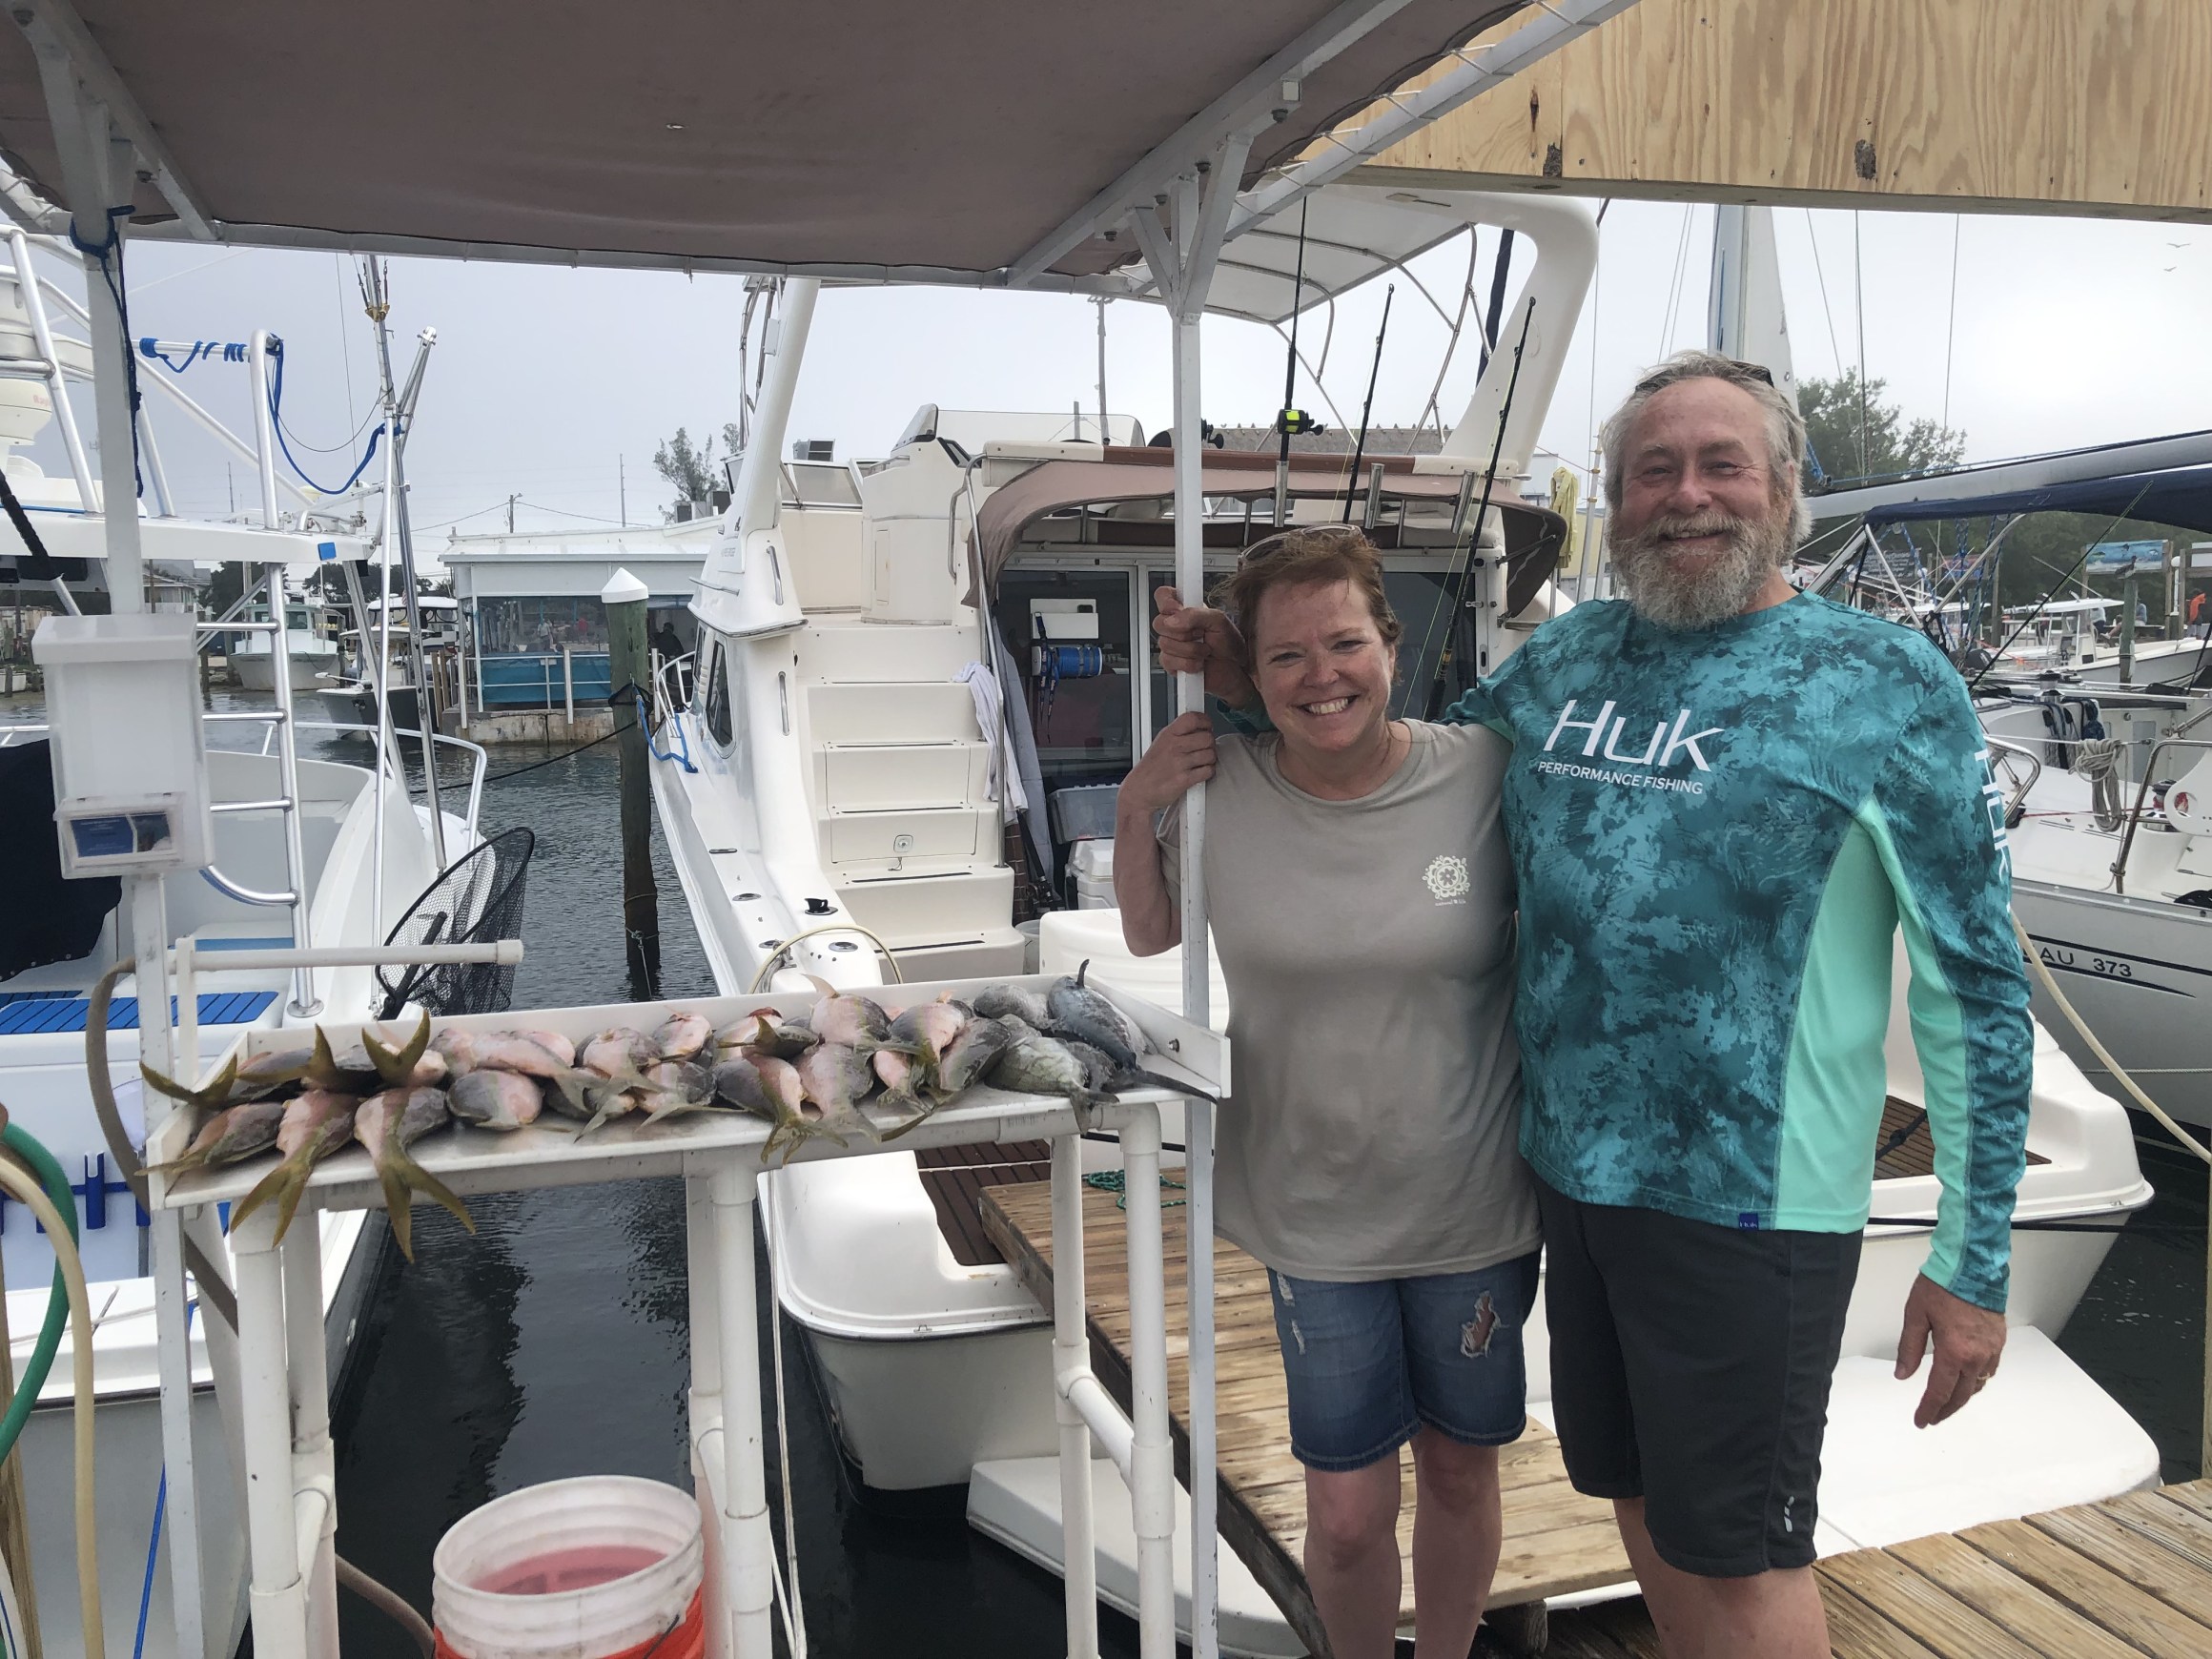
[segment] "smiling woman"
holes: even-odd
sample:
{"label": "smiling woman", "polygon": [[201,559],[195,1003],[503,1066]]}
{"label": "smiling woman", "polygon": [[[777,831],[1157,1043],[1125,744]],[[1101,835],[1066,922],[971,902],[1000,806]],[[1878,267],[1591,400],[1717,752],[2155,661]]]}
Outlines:
{"label": "smiling woman", "polygon": [[1412,1442],[1423,1547],[1415,1568],[1416,1640],[1423,1650],[1466,1651],[1487,1594],[1502,1533],[1496,1447],[1518,1437],[1525,1420],[1522,1330],[1534,1296],[1537,1234],[1531,1187],[1513,1147],[1521,1084],[1510,1017],[1512,885],[1498,812],[1505,746],[1486,727],[1391,720],[1389,707],[1401,625],[1387,603],[1380,554],[1358,529],[1324,525],[1289,530],[1253,547],[1219,595],[1241,627],[1235,646],[1275,730],[1217,740],[1202,713],[1171,722],[1120,789],[1116,842],[1116,881],[1126,942],[1143,955],[1176,943],[1183,793],[1207,780],[1207,913],[1229,993],[1239,1083],[1219,1117],[1217,1230],[1267,1264],[1288,1384],[1292,1451],[1307,1467],[1306,1575],[1337,1652],[1386,1653],[1400,1605],[1398,1447]]}

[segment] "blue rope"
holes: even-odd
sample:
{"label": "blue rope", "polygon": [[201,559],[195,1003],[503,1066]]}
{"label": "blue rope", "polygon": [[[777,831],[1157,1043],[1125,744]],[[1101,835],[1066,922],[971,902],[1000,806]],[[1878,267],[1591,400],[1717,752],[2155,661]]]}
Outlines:
{"label": "blue rope", "polygon": [[645,751],[656,761],[674,761],[686,771],[696,775],[700,768],[690,763],[690,739],[684,737],[684,718],[671,716],[668,725],[677,737],[677,744],[685,752],[664,754],[652,739],[652,721],[645,716],[645,692],[635,686],[630,686],[630,697],[637,699],[637,728],[645,734]]}
{"label": "blue rope", "polygon": [[241,342],[195,341],[188,351],[182,363],[174,359],[161,350],[157,339],[150,336],[139,340],[139,356],[160,362],[179,376],[200,359],[212,359],[219,353],[225,363],[242,363],[248,360],[249,346]]}
{"label": "blue rope", "polygon": [[280,414],[284,368],[284,353],[281,339],[272,337],[269,349],[275,363],[269,398],[272,424],[280,450],[297,474],[313,488],[327,496],[341,496],[359,480],[375,456],[379,441],[387,430],[387,423],[381,422],[371,432],[367,447],[359,462],[344,482],[335,488],[317,483],[296,459],[290,450]]}

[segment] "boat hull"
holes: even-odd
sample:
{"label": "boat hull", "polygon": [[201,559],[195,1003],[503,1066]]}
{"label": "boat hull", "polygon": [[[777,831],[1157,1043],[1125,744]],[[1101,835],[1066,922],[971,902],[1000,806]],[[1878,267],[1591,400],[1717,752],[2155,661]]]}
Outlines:
{"label": "boat hull", "polygon": [[[2134,899],[2023,879],[2015,883],[2015,908],[2040,955],[2075,1008],[2113,1055],[2163,1109],[2182,1122],[2212,1127],[2212,1047],[2208,1047],[2207,1015],[2212,1014],[2212,913],[2161,899]],[[2034,1014],[2093,1084],[2123,1099],[2124,1092],[2051,998],[2038,977],[2033,981]]]}
{"label": "boat hull", "polygon": [[[319,653],[295,650],[290,658],[290,684],[295,691],[313,690],[327,684],[338,667],[336,651]],[[230,659],[231,670],[240,688],[256,691],[273,691],[275,683],[274,662],[270,652],[236,652]]]}

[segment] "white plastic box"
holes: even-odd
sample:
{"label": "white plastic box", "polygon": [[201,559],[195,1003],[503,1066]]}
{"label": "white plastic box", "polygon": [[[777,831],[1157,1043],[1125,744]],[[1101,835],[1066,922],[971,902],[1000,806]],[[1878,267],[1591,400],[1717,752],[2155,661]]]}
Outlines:
{"label": "white plastic box", "polygon": [[45,674],[62,871],[70,878],[204,868],[213,858],[212,814],[205,756],[195,620],[187,615],[135,614],[119,616],[51,616],[33,636],[33,655]]}

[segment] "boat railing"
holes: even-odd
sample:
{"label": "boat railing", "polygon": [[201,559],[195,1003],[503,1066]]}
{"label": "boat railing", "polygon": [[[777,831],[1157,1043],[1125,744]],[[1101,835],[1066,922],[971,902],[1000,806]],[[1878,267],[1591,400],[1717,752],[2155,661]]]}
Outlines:
{"label": "boat railing", "polygon": [[[461,821],[472,838],[477,830],[481,793],[488,768],[488,752],[481,746],[471,741],[437,732],[432,739],[435,744],[464,752],[469,758],[471,772],[467,801]],[[297,721],[297,728],[304,731],[323,731],[365,735],[375,739],[380,728],[370,724],[328,721]],[[390,728],[392,735],[422,741],[421,729],[395,726]],[[265,735],[260,752],[266,756],[275,734],[273,726]],[[208,719],[236,718],[229,715],[208,715]]]}
{"label": "boat railing", "polygon": [[2190,749],[2212,752],[2212,740],[2185,739],[2167,737],[2153,745],[2145,763],[2135,802],[2128,814],[2119,853],[2110,868],[2115,893],[2124,893],[2124,877],[2137,830],[2144,816],[2144,810],[2156,773],[2159,756],[2167,749]]}
{"label": "boat railing", "polygon": [[[1993,774],[2001,771],[2012,787],[2005,800],[2003,821],[2008,830],[2017,827],[2024,817],[2026,801],[2043,768],[2043,760],[2029,746],[1984,733],[1990,755]],[[2017,776],[2017,763],[2025,762],[2028,768],[2025,778]]]}
{"label": "boat railing", "polygon": [[688,708],[691,700],[685,693],[686,677],[696,679],[696,652],[687,652],[666,658],[655,648],[649,652],[653,700],[653,725],[657,727],[677,712]]}

